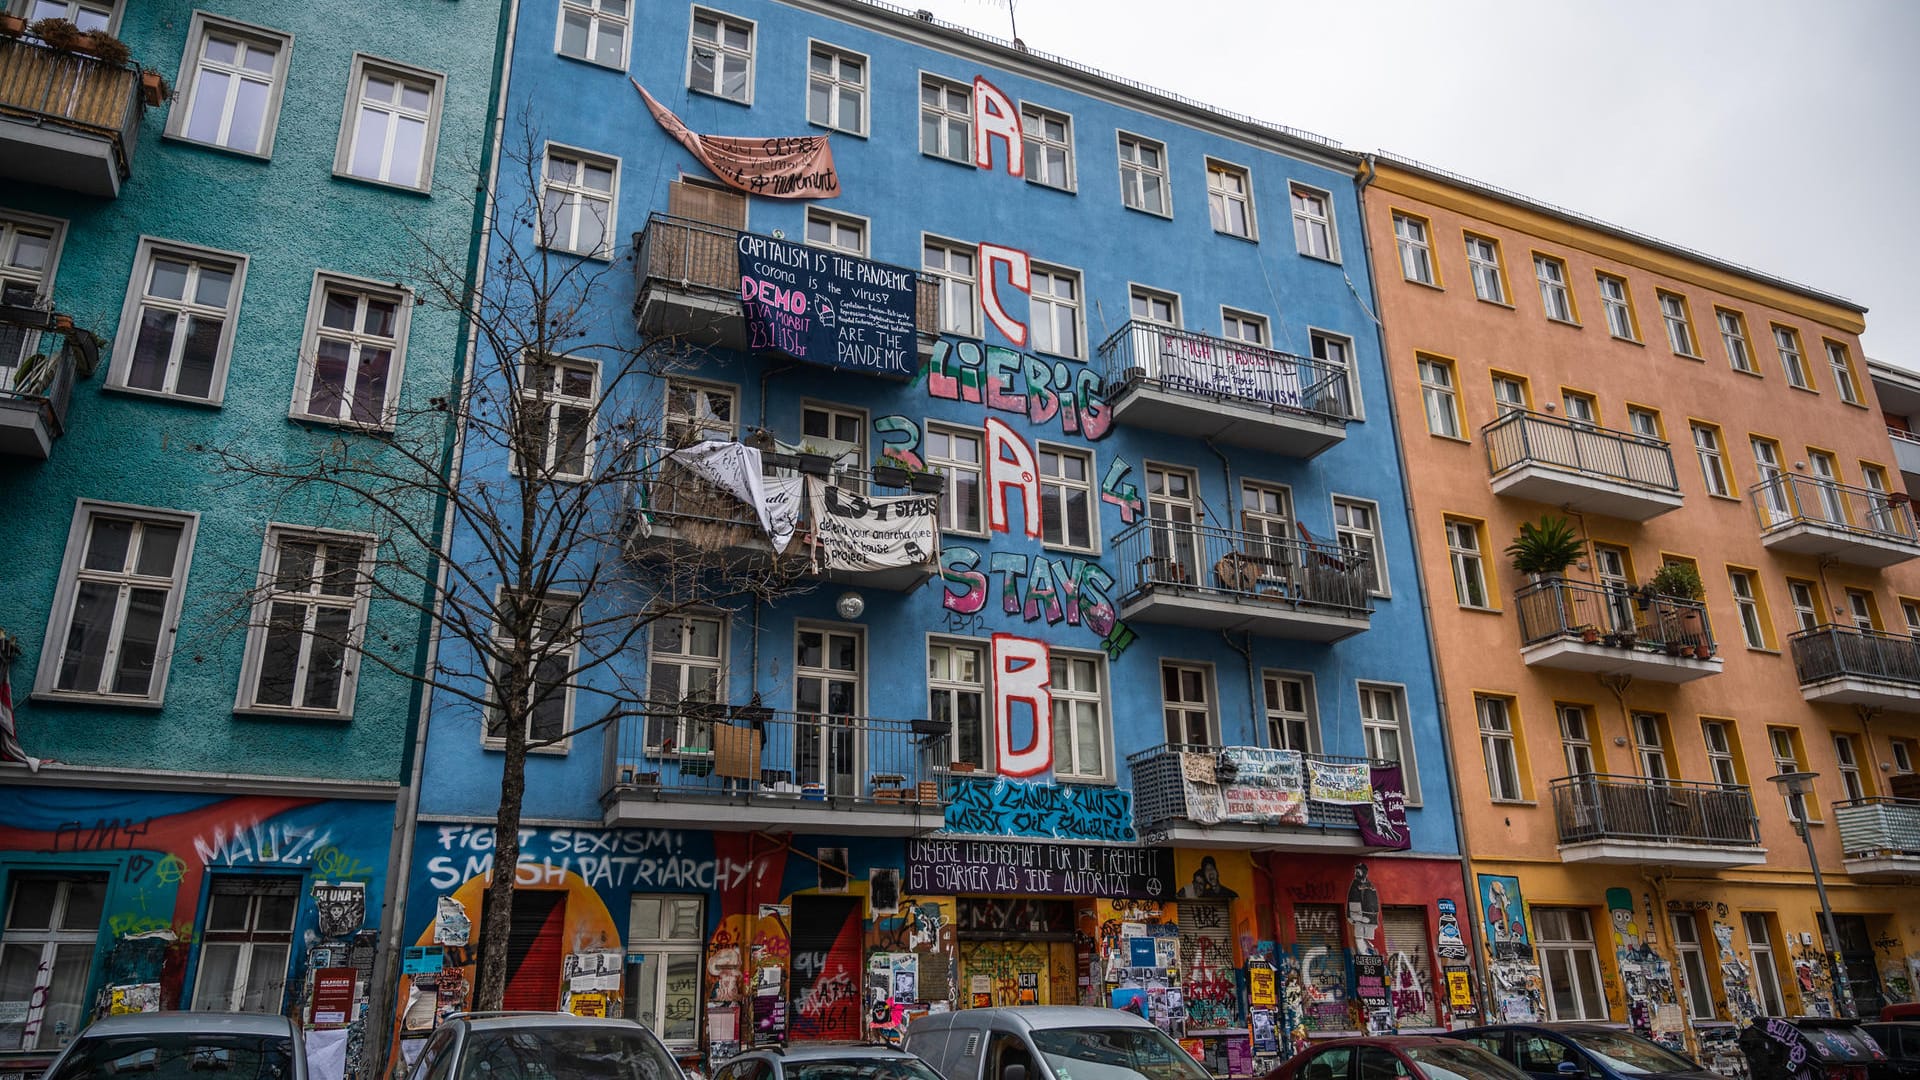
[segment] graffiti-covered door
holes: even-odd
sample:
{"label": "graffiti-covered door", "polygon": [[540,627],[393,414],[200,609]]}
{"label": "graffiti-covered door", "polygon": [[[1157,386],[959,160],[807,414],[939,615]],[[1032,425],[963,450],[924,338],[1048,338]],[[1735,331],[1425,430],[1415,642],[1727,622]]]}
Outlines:
{"label": "graffiti-covered door", "polygon": [[1858,915],[1834,915],[1834,925],[1839,937],[1839,947],[1846,970],[1846,978],[1853,997],[1857,1015],[1864,1017],[1878,1016],[1884,1003],[1879,982],[1876,957],[1866,919]]}
{"label": "graffiti-covered door", "polygon": [[704,922],[702,897],[648,896],[634,895],[627,937],[626,993],[627,1015],[652,1029],[669,1049],[678,1052],[697,1050]]}
{"label": "graffiti-covered door", "polygon": [[1182,899],[1178,905],[1179,950],[1188,1022],[1192,1027],[1206,1029],[1238,1026],[1241,1022],[1227,900]]}
{"label": "graffiti-covered door", "polygon": [[857,1001],[862,954],[861,900],[854,897],[822,896],[797,896],[792,906],[790,1036],[794,1041],[821,1040],[852,1040],[860,1037],[860,1012]]}
{"label": "graffiti-covered door", "polygon": [[1072,988],[1074,960],[1071,942],[1024,940],[963,940],[960,944],[961,991],[964,1004],[974,1007],[1031,1004],[1077,1004]]}
{"label": "graffiti-covered door", "polygon": [[1340,907],[1330,904],[1296,904],[1294,908],[1294,931],[1303,997],[1301,1023],[1308,1032],[1342,1031],[1353,1028],[1348,1006],[1349,960],[1343,937],[1343,920]]}
{"label": "graffiti-covered door", "polygon": [[1425,907],[1413,906],[1389,906],[1382,911],[1386,947],[1388,988],[1397,1024],[1403,1028],[1433,1027],[1439,1023],[1434,992],[1434,979]]}

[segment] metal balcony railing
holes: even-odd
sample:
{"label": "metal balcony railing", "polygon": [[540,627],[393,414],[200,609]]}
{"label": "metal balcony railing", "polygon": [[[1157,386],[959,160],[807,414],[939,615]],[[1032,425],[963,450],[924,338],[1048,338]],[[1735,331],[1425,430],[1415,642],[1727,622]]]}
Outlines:
{"label": "metal balcony railing", "polygon": [[1483,427],[1482,433],[1491,477],[1496,478],[1511,470],[1531,465],[1541,465],[1598,479],[1628,484],[1670,494],[1680,493],[1669,443],[1662,440],[1514,408]]}
{"label": "metal balcony railing", "polygon": [[685,702],[655,706],[644,715],[624,718],[611,736],[609,790],[793,801],[797,808],[828,804],[933,804],[940,800],[938,780],[923,767],[927,742],[947,736],[926,734],[913,721],[776,710],[750,706]]}
{"label": "metal balcony railing", "polygon": [[[1172,823],[1208,824],[1208,814],[1190,804],[1183,755],[1200,754],[1217,757],[1224,747],[1213,745],[1167,743],[1131,754],[1127,757],[1133,793],[1136,829],[1143,832]],[[1346,830],[1358,830],[1351,806],[1319,803],[1308,800],[1304,785],[1300,796],[1307,806],[1307,825],[1292,828]],[[1359,764],[1369,762],[1366,758],[1319,754],[1303,754],[1303,784],[1307,760],[1335,764]]]}
{"label": "metal balcony railing", "polygon": [[1920,434],[1909,430],[1888,426],[1886,429],[1889,436],[1894,440],[1913,443],[1920,443]]}
{"label": "metal balcony railing", "polygon": [[1712,651],[1716,646],[1705,604],[1680,598],[1563,579],[1548,579],[1527,585],[1514,593],[1523,645],[1532,645],[1559,637],[1595,637],[1598,645],[1661,652],[1671,645],[1690,650],[1703,646]]}
{"label": "metal balcony railing", "polygon": [[[49,435],[55,439],[62,435],[77,375],[75,363],[68,350],[61,348],[52,352],[38,370],[23,370],[25,360],[19,365],[0,368],[0,398],[22,409],[37,408],[47,426]],[[0,328],[0,349],[10,344],[4,328]]]}
{"label": "metal balcony railing", "polygon": [[1893,798],[1864,798],[1832,804],[1845,856],[1851,858],[1890,855],[1920,856],[1920,802]]}
{"label": "metal balcony railing", "polygon": [[141,99],[140,68],[135,64],[113,65],[93,56],[56,50],[31,37],[0,37],[0,116],[67,129],[109,140],[122,179],[129,177],[144,109]]}
{"label": "metal balcony railing", "polygon": [[1920,689],[1920,644],[1911,637],[1836,625],[1825,625],[1795,633],[1788,640],[1799,681],[1803,686],[1837,678],[1851,677],[1898,683]]}
{"label": "metal balcony railing", "polygon": [[1110,397],[1127,385],[1142,382],[1168,392],[1249,405],[1341,423],[1354,418],[1346,367],[1244,343],[1138,320],[1128,322],[1100,345],[1098,352],[1105,363],[1104,375]]}
{"label": "metal balcony railing", "polygon": [[1654,779],[1636,776],[1580,775],[1554,780],[1551,789],[1560,844],[1606,841],[1747,846],[1759,845],[1758,826],[1751,791],[1744,786]]}
{"label": "metal balcony railing", "polygon": [[1224,597],[1245,597],[1296,605],[1364,612],[1371,610],[1374,578],[1367,554],[1337,545],[1289,539],[1207,525],[1175,523],[1148,519],[1123,530],[1115,539],[1122,601],[1157,588],[1175,588]]}
{"label": "metal balcony railing", "polygon": [[1777,473],[1749,489],[1752,503],[1762,533],[1804,524],[1821,526],[1864,536],[1914,543],[1918,541],[1912,508],[1905,494],[1877,491],[1801,474]]}

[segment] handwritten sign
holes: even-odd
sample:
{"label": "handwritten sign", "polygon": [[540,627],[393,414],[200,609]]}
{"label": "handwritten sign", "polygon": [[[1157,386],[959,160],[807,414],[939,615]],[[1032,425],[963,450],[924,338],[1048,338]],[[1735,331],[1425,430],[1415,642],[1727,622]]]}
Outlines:
{"label": "handwritten sign", "polygon": [[750,233],[739,234],[738,269],[750,349],[778,352],[806,362],[884,376],[911,378],[918,370],[915,309],[919,278],[911,270]]}
{"label": "handwritten sign", "polygon": [[838,197],[840,188],[827,135],[787,137],[738,137],[695,134],[673,113],[655,99],[636,81],[630,79],[658,124],[716,176],[730,187],[763,197],[812,199]]}
{"label": "handwritten sign", "polygon": [[1062,896],[1091,896],[1118,899],[1161,899],[1173,895],[1174,860],[1171,849],[1098,845],[927,838],[914,838],[908,842],[906,892],[910,895],[1004,893]]}
{"label": "handwritten sign", "polygon": [[1329,804],[1366,806],[1372,803],[1370,771],[1367,762],[1346,764],[1316,761],[1308,761],[1311,801]]}

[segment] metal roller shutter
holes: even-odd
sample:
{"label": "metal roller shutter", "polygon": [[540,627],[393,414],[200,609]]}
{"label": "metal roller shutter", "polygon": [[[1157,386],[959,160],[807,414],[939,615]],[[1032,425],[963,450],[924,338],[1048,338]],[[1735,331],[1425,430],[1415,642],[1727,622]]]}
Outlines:
{"label": "metal roller shutter", "polygon": [[1190,1030],[1241,1026],[1228,905],[1225,900],[1182,900],[1178,902],[1179,959]]}
{"label": "metal roller shutter", "polygon": [[862,963],[860,901],[854,898],[830,897],[796,897],[792,911],[789,1035],[795,1041],[819,1040],[856,1041],[861,1035],[860,988],[863,976]]}
{"label": "metal roller shutter", "polygon": [[1387,961],[1387,980],[1398,1023],[1401,1028],[1438,1026],[1438,1020],[1434,986],[1433,964],[1424,907],[1385,907],[1383,914]]}
{"label": "metal roller shutter", "polygon": [[560,1008],[560,990],[563,962],[563,933],[565,921],[566,892],[522,889],[516,891],[513,900],[508,947],[507,981],[502,1002],[503,1009],[514,1011],[552,1012]]}
{"label": "metal roller shutter", "polygon": [[1300,965],[1303,990],[1303,1024],[1309,1032],[1352,1031],[1353,1025],[1348,1006],[1349,980],[1349,959],[1344,943],[1342,909],[1334,904],[1296,904],[1294,910],[1295,948]]}

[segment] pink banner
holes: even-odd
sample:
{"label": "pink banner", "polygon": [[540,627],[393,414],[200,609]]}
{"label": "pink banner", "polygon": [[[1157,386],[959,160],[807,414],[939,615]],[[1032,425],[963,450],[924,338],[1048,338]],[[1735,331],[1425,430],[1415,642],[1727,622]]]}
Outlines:
{"label": "pink banner", "polygon": [[659,125],[683,145],[718,178],[731,187],[755,195],[778,198],[809,199],[838,197],[840,189],[827,135],[759,138],[704,135],[692,132],[676,115],[654,99],[637,81],[630,79]]}

